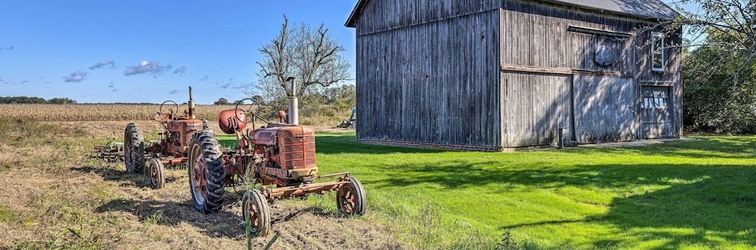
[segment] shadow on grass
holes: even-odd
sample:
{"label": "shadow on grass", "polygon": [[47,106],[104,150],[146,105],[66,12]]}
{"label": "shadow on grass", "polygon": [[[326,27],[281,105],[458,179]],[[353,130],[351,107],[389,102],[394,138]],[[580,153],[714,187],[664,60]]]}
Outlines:
{"label": "shadow on grass", "polygon": [[[701,137],[694,140],[665,142],[665,143],[634,147],[600,148],[585,148],[565,150],[552,150],[574,154],[585,154],[593,152],[614,153],[635,152],[646,155],[675,156],[697,158],[731,158],[735,159],[756,158],[756,137],[719,136],[715,137]],[[419,153],[433,153],[444,152],[445,150],[424,149],[404,147],[376,145],[357,143],[355,134],[317,134],[316,139],[317,152],[324,154],[354,153],[361,154]],[[236,140],[232,137],[223,137],[218,139],[223,145],[236,146]]]}
{"label": "shadow on grass", "polygon": [[[609,212],[605,215],[588,218],[599,223],[611,223],[642,242],[659,241],[664,242],[658,249],[679,249],[687,246],[696,245],[714,248],[723,248],[722,242],[736,243],[756,247],[756,196],[752,190],[756,190],[756,170],[734,167],[732,169],[722,170],[711,176],[702,176],[702,180],[687,184],[672,185],[668,188],[629,197],[617,197],[612,200]],[[605,242],[595,242],[594,247],[604,246]]]}
{"label": "shadow on grass", "polygon": [[[107,167],[84,166],[82,167],[73,167],[71,170],[84,173],[94,173],[100,175],[104,180],[130,183],[134,186],[139,187],[150,187],[150,180],[147,173],[136,173],[130,174],[124,170],[118,170],[113,168]],[[164,167],[168,169],[186,169],[186,165],[169,165]],[[165,178],[166,185],[169,185],[178,180],[174,177],[170,176]]]}
{"label": "shadow on grass", "polygon": [[[228,207],[239,203],[242,197],[232,189],[227,187],[222,210],[214,213],[204,214],[196,211],[192,199],[184,202],[170,202],[154,200],[146,200],[131,198],[120,198],[112,200],[96,208],[94,212],[101,213],[114,212],[118,211],[132,214],[139,218],[140,222],[144,224],[161,225],[175,227],[183,223],[187,223],[202,229],[202,233],[214,238],[237,238],[245,236],[245,229],[242,215],[228,211]],[[101,176],[104,180],[109,181],[132,183],[137,187],[149,187],[149,180],[146,175],[138,174],[128,174],[128,172],[106,167],[83,166],[71,169],[83,173],[95,173]],[[275,228],[275,224],[290,221],[304,214],[311,214],[330,217],[338,217],[338,215],[333,215],[318,207],[310,207],[296,210],[288,209],[279,209],[275,203],[271,203],[270,210],[273,214],[272,218],[272,226]],[[166,186],[177,179],[169,176],[166,180]],[[180,165],[176,168],[181,169]]]}
{"label": "shadow on grass", "polygon": [[[370,165],[386,176],[372,181],[369,185],[376,188],[437,184],[449,190],[489,185],[489,192],[504,195],[508,192],[520,188],[548,191],[566,187],[598,193],[612,192],[613,199],[608,203],[608,213],[598,216],[587,216],[582,219],[544,217],[527,223],[502,225],[501,230],[524,227],[554,225],[585,222],[612,226],[621,229],[625,237],[610,239],[593,239],[594,248],[602,248],[623,245],[633,246],[641,242],[660,242],[657,247],[661,249],[674,249],[690,246],[703,246],[711,248],[722,248],[727,243],[735,243],[756,248],[756,191],[756,159],[752,165],[728,165],[726,160],[717,165],[661,163],[657,164],[639,164],[631,162],[621,165],[587,165],[559,166],[549,165],[550,160],[540,161],[532,160],[516,163],[504,162],[508,155],[489,158],[484,154],[470,153],[478,158],[462,158],[424,163]],[[692,141],[682,141],[639,147],[605,148],[580,148],[556,152],[590,158],[590,154],[601,153],[616,155],[632,154],[678,158],[698,159],[750,159],[756,157],[756,137],[707,137]],[[340,135],[321,135],[317,137],[318,154],[352,153],[357,154],[423,153],[437,153],[443,151],[369,145],[355,142],[354,134]],[[636,191],[651,186],[651,191]]]}
{"label": "shadow on grass", "polygon": [[737,159],[756,158],[756,137],[717,136],[719,137],[710,137],[696,138],[695,140],[679,141],[673,141],[645,146],[631,147],[607,148],[593,148],[589,150],[564,150],[564,152],[580,154],[593,152],[616,153],[621,153],[626,152],[647,155],[698,158],[724,158]]}
{"label": "shadow on grass", "polygon": [[149,180],[147,175],[140,173],[129,174],[126,170],[118,170],[113,168],[107,167],[83,166],[81,167],[75,167],[71,168],[71,170],[83,173],[94,173],[100,176],[107,181],[113,181],[130,183],[134,186],[139,187],[150,187]]}
{"label": "shadow on grass", "polygon": [[130,213],[138,217],[140,222],[146,224],[163,225],[173,227],[179,226],[182,223],[188,223],[198,228],[204,229],[204,233],[209,236],[215,238],[236,238],[245,236],[245,232],[241,216],[228,211],[223,210],[215,213],[207,214],[203,214],[195,210],[191,200],[183,203],[178,203],[149,200],[121,199],[116,199],[98,207],[95,211],[99,213],[103,213],[115,211]]}
{"label": "shadow on grass", "polygon": [[[555,225],[580,222],[614,225],[626,232],[627,236],[642,242],[655,241],[665,242],[661,249],[675,249],[691,245],[703,245],[717,248],[723,242],[735,242],[756,247],[756,192],[756,167],[737,165],[723,165],[711,166],[688,164],[645,164],[576,166],[568,169],[561,169],[533,166],[520,166],[516,169],[496,168],[497,163],[490,161],[473,162],[458,160],[440,164],[410,164],[395,166],[382,166],[385,173],[390,173],[391,178],[380,179],[372,184],[378,187],[407,186],[427,184],[439,184],[450,190],[469,188],[486,185],[492,193],[504,195],[508,192],[531,188],[547,191],[568,187],[600,193],[615,192],[615,197],[608,206],[608,213],[600,216],[589,216],[583,219],[562,219],[550,217],[532,222],[501,226],[502,231],[514,228],[533,226]],[[610,240],[601,240],[594,243],[598,248],[621,244]],[[658,187],[656,191],[633,192],[642,187]],[[623,242],[632,245],[638,242]]]}

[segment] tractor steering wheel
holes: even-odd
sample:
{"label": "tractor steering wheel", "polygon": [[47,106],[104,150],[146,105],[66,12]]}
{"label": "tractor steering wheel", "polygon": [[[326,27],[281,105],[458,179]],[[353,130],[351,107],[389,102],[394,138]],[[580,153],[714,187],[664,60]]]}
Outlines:
{"label": "tractor steering wheel", "polygon": [[[175,107],[175,112],[178,112],[178,104],[174,101],[170,100],[166,100],[168,101],[165,101],[160,105],[159,112],[160,115],[164,114],[163,110],[163,106],[168,103],[172,103]],[[167,109],[170,110],[172,109]]]}
{"label": "tractor steering wheel", "polygon": [[[243,119],[239,117],[240,112],[235,112],[235,117],[237,121],[244,123],[249,123],[252,121],[248,117],[252,116],[257,118],[268,124],[272,123],[258,114],[260,109],[261,105],[255,100],[251,98],[247,98],[240,100],[236,103],[235,110],[241,110],[247,116]],[[240,109],[239,107],[240,105],[245,106],[243,105],[248,105],[246,109]],[[247,100],[252,101],[252,104],[243,104]],[[256,113],[254,110],[258,111]]]}

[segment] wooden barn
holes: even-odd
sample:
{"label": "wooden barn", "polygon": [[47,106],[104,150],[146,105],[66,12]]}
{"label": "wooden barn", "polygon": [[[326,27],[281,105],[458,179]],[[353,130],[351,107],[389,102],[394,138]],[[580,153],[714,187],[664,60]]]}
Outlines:
{"label": "wooden barn", "polygon": [[553,146],[657,138],[678,138],[682,132],[681,48],[681,30],[668,30],[663,24],[677,17],[676,12],[659,0],[359,0],[345,25],[356,29],[357,138],[360,142],[473,150],[498,151],[523,147]]}

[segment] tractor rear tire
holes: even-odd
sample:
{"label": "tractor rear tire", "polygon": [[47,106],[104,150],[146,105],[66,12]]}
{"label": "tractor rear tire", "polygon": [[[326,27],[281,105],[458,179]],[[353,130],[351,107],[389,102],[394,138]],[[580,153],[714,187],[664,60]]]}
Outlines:
{"label": "tractor rear tire", "polygon": [[150,184],[153,189],[159,189],[163,188],[165,183],[164,166],[160,160],[156,158],[152,158],[150,161],[149,167],[150,179]]}
{"label": "tractor rear tire", "polygon": [[124,138],[124,161],[126,169],[128,173],[140,173],[143,171],[145,164],[145,153],[144,155],[145,147],[143,134],[140,128],[134,123],[130,123],[125,127]]}
{"label": "tractor rear tire", "polygon": [[220,209],[224,199],[225,189],[225,180],[226,175],[223,168],[224,164],[219,144],[215,136],[211,131],[195,131],[190,141],[188,155],[188,168],[190,191],[194,205],[196,210],[203,213],[209,213],[216,212]]}
{"label": "tractor rear tire", "polygon": [[336,197],[337,206],[340,212],[346,215],[363,215],[366,209],[366,205],[365,192],[363,187],[359,181],[355,178],[350,176],[344,180],[349,182],[343,185],[338,189]]}
{"label": "tractor rear tire", "polygon": [[210,123],[206,119],[202,119],[203,128],[202,130],[213,132],[214,132]]}
{"label": "tractor rear tire", "polygon": [[265,236],[269,234],[271,226],[270,210],[266,199],[259,190],[253,189],[245,192],[242,198],[242,213],[245,223],[249,221],[250,232],[252,236]]}

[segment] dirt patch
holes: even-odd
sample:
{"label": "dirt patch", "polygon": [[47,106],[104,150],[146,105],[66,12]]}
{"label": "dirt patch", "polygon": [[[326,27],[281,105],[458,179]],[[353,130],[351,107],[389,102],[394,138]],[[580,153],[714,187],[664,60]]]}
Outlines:
{"label": "dirt patch", "polygon": [[[27,144],[11,145],[0,143],[0,149],[7,153],[0,154],[0,159],[15,161],[19,164],[5,164],[0,173],[0,185],[5,189],[0,194],[0,230],[7,233],[0,235],[0,248],[93,248],[116,249],[154,248],[161,249],[214,249],[219,248],[242,249],[247,245],[241,214],[240,197],[232,188],[227,188],[227,198],[221,211],[213,214],[201,214],[194,209],[189,192],[187,169],[173,166],[166,171],[166,188],[157,190],[149,189],[148,178],[141,174],[127,174],[122,163],[106,163],[88,159],[88,145],[97,140],[121,138],[126,122],[61,122],[59,126],[80,128],[85,132],[80,135],[61,138],[58,144],[45,146],[45,150],[38,149],[41,145]],[[398,249],[407,248],[394,238],[395,233],[388,227],[371,223],[362,217],[344,217],[335,212],[334,196],[313,196],[308,200],[291,200],[277,201],[271,205],[272,232],[270,236],[251,238],[252,249],[260,249],[278,235],[271,249]],[[144,131],[160,131],[159,123],[145,121],[139,123]],[[69,147],[59,153],[50,153],[58,147]]]}

